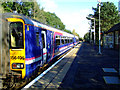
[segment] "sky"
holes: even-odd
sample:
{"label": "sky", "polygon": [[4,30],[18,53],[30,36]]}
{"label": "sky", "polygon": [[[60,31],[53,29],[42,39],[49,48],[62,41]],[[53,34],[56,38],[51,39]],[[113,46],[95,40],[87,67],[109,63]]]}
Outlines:
{"label": "sky", "polygon": [[[43,7],[45,11],[50,11],[48,12],[54,13],[58,16],[66,27],[65,28],[72,31],[74,28],[75,30],[79,35],[80,37],[84,37],[85,34],[89,31],[90,25],[87,23],[91,22],[85,18],[89,15],[87,14],[92,14],[94,13],[92,9],[92,7],[97,7],[98,1],[99,0],[37,0],[37,1],[40,5],[40,7]],[[116,6],[117,8],[118,6],[118,0],[101,0],[101,2],[108,2],[106,1],[113,2]]]}

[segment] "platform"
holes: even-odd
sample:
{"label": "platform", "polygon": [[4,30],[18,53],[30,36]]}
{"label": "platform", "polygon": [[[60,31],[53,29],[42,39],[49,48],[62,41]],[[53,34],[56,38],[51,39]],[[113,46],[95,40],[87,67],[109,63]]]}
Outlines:
{"label": "platform", "polygon": [[46,74],[31,86],[29,89],[32,88],[58,88],[66,74],[70,67],[73,61],[76,56],[76,54],[78,51],[81,45],[80,43],[79,45],[78,45],[70,51],[68,55],[67,55],[54,67]]}
{"label": "platform", "polygon": [[69,89],[78,88],[97,89],[107,89],[114,88],[119,89],[120,87],[120,85],[118,81],[114,80],[111,80],[115,82],[111,82],[110,78],[108,77],[112,77],[112,79],[119,79],[118,76],[118,57],[119,53],[117,51],[105,49],[102,49],[102,55],[98,55],[97,52],[98,52],[98,48],[96,46],[96,48],[88,43],[85,43],[85,42],[78,45],[69,52],[62,60],[49,71],[42,77],[29,87],[29,89],[33,89],[33,88],[37,89],[44,88],[55,88],[66,89],[71,88]]}

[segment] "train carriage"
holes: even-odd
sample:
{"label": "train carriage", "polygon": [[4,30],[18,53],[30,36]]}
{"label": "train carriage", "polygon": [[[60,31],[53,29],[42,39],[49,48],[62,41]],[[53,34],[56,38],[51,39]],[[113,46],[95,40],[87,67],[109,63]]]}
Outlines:
{"label": "train carriage", "polygon": [[22,15],[10,13],[7,13],[2,15],[6,16],[6,20],[7,20],[9,24],[9,28],[10,46],[10,68],[11,70],[21,74],[22,76],[22,78],[29,78],[38,68],[43,66],[44,64],[48,63],[53,60],[53,58],[64,53],[78,43],[78,37],[77,37],[73,35],[55,28],[49,26],[41,23],[35,20],[29,18]]}

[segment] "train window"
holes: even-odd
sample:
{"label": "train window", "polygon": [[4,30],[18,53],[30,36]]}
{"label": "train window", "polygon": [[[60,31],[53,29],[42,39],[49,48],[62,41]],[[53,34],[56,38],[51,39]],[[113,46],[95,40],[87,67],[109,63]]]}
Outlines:
{"label": "train window", "polygon": [[70,39],[68,39],[68,43],[70,43]]}
{"label": "train window", "polygon": [[61,43],[64,44],[64,39],[61,39]]}
{"label": "train window", "polygon": [[67,41],[69,44],[69,38],[68,36]]}
{"label": "train window", "polygon": [[71,44],[73,41],[73,39],[71,39]]}
{"label": "train window", "polygon": [[41,46],[39,44],[39,32],[36,32],[36,38],[37,46]]}
{"label": "train window", "polygon": [[65,38],[65,44],[69,43],[68,42],[67,38],[66,40]]}
{"label": "train window", "polygon": [[10,23],[10,27],[9,25],[10,29],[9,27],[10,31],[9,29],[10,33],[10,48],[13,49],[24,48],[23,39],[23,23],[19,22],[14,22]]}
{"label": "train window", "polygon": [[65,37],[61,36],[61,45],[64,44],[64,38]]}
{"label": "train window", "polygon": [[56,44],[57,46],[60,45],[60,36],[56,36]]}
{"label": "train window", "polygon": [[60,36],[56,36],[56,38],[60,38]]}
{"label": "train window", "polygon": [[60,39],[56,39],[56,44],[57,46],[60,45]]}
{"label": "train window", "polygon": [[43,33],[42,34],[42,40],[43,48],[45,48],[45,43],[44,40],[45,42],[45,37]]}

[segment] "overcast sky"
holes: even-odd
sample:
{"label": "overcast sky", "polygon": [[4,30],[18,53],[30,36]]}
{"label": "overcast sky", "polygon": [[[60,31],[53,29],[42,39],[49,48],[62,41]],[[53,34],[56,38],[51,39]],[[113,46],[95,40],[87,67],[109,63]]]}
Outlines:
{"label": "overcast sky", "polygon": [[[86,18],[88,14],[93,14],[92,7],[97,7],[98,2],[96,1],[98,0],[37,0],[37,1],[40,5],[40,7],[44,7],[45,12],[46,11],[50,11],[48,12],[54,13],[61,19],[64,24],[65,24],[66,28],[67,29],[72,31],[74,28],[75,30],[80,36],[81,37],[83,37],[85,33],[87,33],[89,29],[89,25],[88,22],[89,22]],[[102,1],[107,2],[105,1],[115,2],[113,3],[117,6],[115,7],[118,7],[118,0],[101,0],[102,3]]]}

